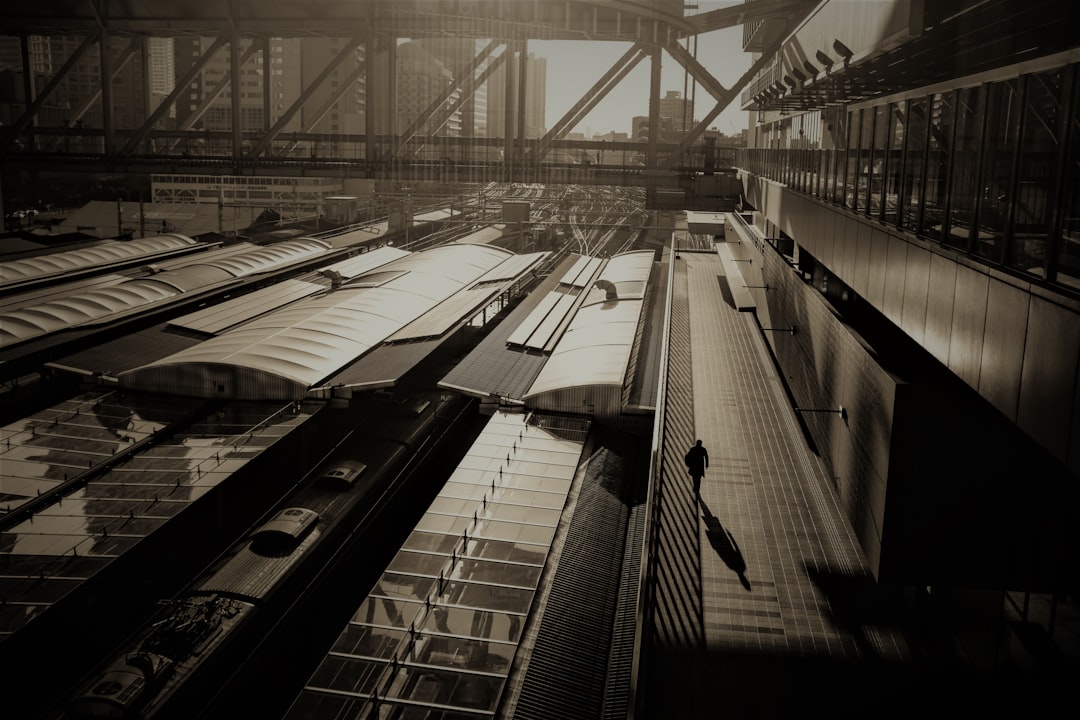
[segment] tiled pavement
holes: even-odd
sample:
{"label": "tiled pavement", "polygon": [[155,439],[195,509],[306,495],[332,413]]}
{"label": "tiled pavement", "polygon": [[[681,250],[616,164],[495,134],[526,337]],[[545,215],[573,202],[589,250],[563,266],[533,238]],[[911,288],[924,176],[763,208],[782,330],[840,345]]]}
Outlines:
{"label": "tiled pavement", "polygon": [[[824,470],[805,442],[752,313],[737,311],[725,302],[720,283],[724,270],[718,256],[710,253],[682,254],[687,270],[690,317],[690,349],[693,372],[694,417],[698,435],[710,452],[710,467],[702,483],[701,541],[705,639],[708,647],[749,645],[844,656],[870,651],[863,643],[870,642],[878,656],[900,654],[900,648],[888,637],[856,638],[832,621],[829,601],[807,571],[833,571],[848,575],[866,571],[861,554],[828,487]],[[746,586],[722,557],[735,554],[724,547],[734,540],[746,563]]]}
{"label": "tiled pavement", "polygon": [[[714,252],[683,252],[676,261],[673,315],[679,314],[681,294],[687,299],[689,323],[672,320],[666,402],[661,526],[668,528],[696,526],[697,538],[662,528],[656,588],[658,613],[653,632],[656,663],[665,665],[663,695],[669,702],[677,695],[709,694],[725,680],[709,675],[717,670],[717,656],[817,659],[826,661],[902,660],[908,653],[898,632],[888,628],[846,621],[850,614],[837,605],[835,587],[868,578],[865,562],[832,494],[822,464],[807,445],[752,312],[739,312],[725,299],[723,263]],[[710,453],[710,465],[702,482],[701,503],[695,506],[681,457],[696,436]],[[672,633],[663,609],[680,607],[697,616],[701,629],[686,628],[682,634]],[[691,388],[684,387],[678,370],[690,363]],[[695,678],[684,678],[676,668],[682,658]],[[687,428],[687,405],[692,407],[693,428]],[[678,598],[697,589],[700,598]]]}

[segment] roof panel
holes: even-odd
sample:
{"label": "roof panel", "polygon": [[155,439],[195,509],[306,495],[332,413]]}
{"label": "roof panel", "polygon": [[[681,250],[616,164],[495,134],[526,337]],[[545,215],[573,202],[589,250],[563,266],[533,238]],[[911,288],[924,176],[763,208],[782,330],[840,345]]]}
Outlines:
{"label": "roof panel", "polygon": [[354,278],[395,260],[410,255],[410,251],[400,249],[393,246],[385,246],[363,253],[329,265],[323,269],[335,271],[347,278]]}
{"label": "roof panel", "polygon": [[501,289],[497,286],[488,285],[479,287],[474,287],[458,292],[400,330],[389,338],[390,341],[396,341],[440,336],[455,325],[469,318],[480,308],[488,303]]}
{"label": "roof panel", "polygon": [[551,346],[559,337],[559,331],[565,327],[570,318],[570,314],[580,295],[563,293],[556,305],[552,310],[543,320],[525,343],[527,347],[539,350],[550,350]]}
{"label": "roof panel", "polygon": [[191,364],[228,365],[280,377],[309,388],[348,364],[465,286],[479,278],[512,254],[507,251],[480,246],[454,245],[406,255],[384,268],[408,273],[377,288],[343,288],[296,302],[178,353],[121,374],[121,384],[148,389],[169,381],[156,369],[167,368],[178,374],[189,373],[184,367]]}
{"label": "roof panel", "polygon": [[[365,670],[382,673],[378,685],[405,688],[399,697],[427,703],[431,698],[420,693],[439,693],[440,703],[457,718],[479,708],[487,712],[497,707],[532,601],[540,570],[551,547],[557,511],[565,503],[571,484],[565,482],[555,502],[546,497],[541,511],[503,500],[512,497],[521,500],[529,496],[518,491],[544,490],[545,479],[521,469],[542,464],[554,475],[572,477],[580,458],[589,425],[579,420],[557,431],[535,425],[526,415],[495,413],[449,480],[454,493],[441,492],[417,524],[408,544],[401,548],[347,624],[325,660],[306,683],[298,704],[334,693],[370,696],[376,685],[361,686],[355,673],[342,666],[355,651],[359,638],[379,634],[387,653],[399,659],[392,665],[384,662]],[[486,462],[488,446],[499,447],[499,456],[514,458],[481,475],[467,469],[475,449],[482,448],[478,463]],[[472,688],[480,670],[489,684],[481,695],[483,704],[455,690],[467,677]],[[392,629],[422,627],[426,642],[411,650],[405,648],[405,632]],[[461,499],[460,487],[474,484],[483,487],[482,493]],[[554,457],[548,449],[553,439],[568,451]],[[547,526],[534,523],[528,514],[546,515]],[[422,674],[423,683],[406,681],[412,674]],[[476,623],[477,613],[482,613],[487,622]]]}
{"label": "roof panel", "polygon": [[171,325],[210,334],[215,334],[275,309],[324,289],[322,285],[296,280],[285,280],[274,285],[180,317],[169,321]]}
{"label": "roof panel", "polygon": [[515,255],[505,260],[480,278],[477,282],[489,282],[507,280],[519,277],[526,271],[538,264],[552,253],[543,251],[539,252]]}

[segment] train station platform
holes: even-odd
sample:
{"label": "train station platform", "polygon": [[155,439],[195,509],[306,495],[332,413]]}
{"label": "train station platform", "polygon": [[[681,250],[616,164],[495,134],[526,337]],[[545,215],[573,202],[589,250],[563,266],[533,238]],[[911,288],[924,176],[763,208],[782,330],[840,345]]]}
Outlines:
{"label": "train station platform", "polygon": [[[681,252],[674,260],[667,376],[661,405],[663,434],[660,478],[653,497],[654,611],[645,673],[646,717],[697,717],[712,711],[727,717],[785,717],[801,708],[863,709],[864,702],[876,708],[889,705],[888,692],[903,690],[911,650],[898,629],[867,611],[873,580],[855,537],[844,518],[823,463],[808,444],[753,312],[745,312],[726,290],[742,278],[730,277],[721,252]],[[684,453],[700,438],[711,459],[697,499],[684,463]]]}

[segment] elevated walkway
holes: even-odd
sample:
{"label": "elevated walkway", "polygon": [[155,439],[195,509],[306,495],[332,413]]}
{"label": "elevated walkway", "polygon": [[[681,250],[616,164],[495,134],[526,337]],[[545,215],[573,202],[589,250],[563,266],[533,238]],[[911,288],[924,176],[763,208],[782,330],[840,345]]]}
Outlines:
{"label": "elevated walkway", "polygon": [[[807,708],[822,700],[817,685],[828,683],[827,698],[837,710],[861,708],[864,701],[903,683],[909,650],[900,633],[883,619],[867,615],[858,603],[873,582],[855,538],[842,516],[822,464],[807,444],[752,313],[731,302],[723,287],[743,284],[731,271],[731,256],[709,253],[684,253],[675,261],[668,374],[663,406],[662,468],[653,541],[656,601],[647,664],[647,717],[696,717],[707,711],[734,717],[787,717],[805,702]],[[682,455],[699,438],[711,455],[697,501]],[[836,684],[853,685],[839,694]]]}

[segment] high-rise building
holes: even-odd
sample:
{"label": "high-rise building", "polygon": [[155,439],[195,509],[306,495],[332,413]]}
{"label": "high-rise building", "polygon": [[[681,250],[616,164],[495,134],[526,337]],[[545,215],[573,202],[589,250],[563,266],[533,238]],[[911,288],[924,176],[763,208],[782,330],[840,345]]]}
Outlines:
{"label": "high-rise building", "polygon": [[659,98],[659,115],[664,118],[670,118],[671,132],[680,135],[692,129],[695,124],[693,100],[683,97],[679,91],[666,91],[663,97]]}
{"label": "high-rise building", "polygon": [[[366,55],[366,47],[362,44],[354,48],[349,57],[342,61],[310,96],[301,111],[301,129],[308,132],[340,134],[361,134],[365,133],[366,75],[362,70]],[[330,62],[342,49],[347,40],[343,37],[305,38],[300,40],[301,81],[303,90],[307,91]],[[339,96],[335,103],[328,104],[334,96]],[[348,82],[349,88],[341,88]]]}
{"label": "high-rise building", "polygon": [[[173,39],[151,37],[146,40],[148,73],[149,77],[150,111],[153,112],[159,105],[175,88],[175,55]],[[176,114],[175,104],[168,109],[168,118],[175,118]]]}
{"label": "high-rise building", "polygon": [[[463,79],[467,82],[466,72],[473,61],[486,45],[488,41],[470,38],[427,38],[414,41],[449,70],[454,80]],[[485,137],[487,129],[487,103],[488,87],[487,83],[482,83],[462,102],[460,111],[461,137]],[[487,64],[483,64],[472,73],[477,76]]]}
{"label": "high-rise building", "polygon": [[[264,58],[262,51],[257,51],[240,70],[240,88],[225,87],[192,127],[214,131],[229,131],[232,126],[232,93],[239,92],[242,129],[259,130],[273,125],[302,93],[302,64],[300,60],[300,40],[295,38],[271,38],[269,58]],[[205,98],[216,92],[221,83],[230,83],[230,53],[225,49],[219,49],[192,81],[190,91],[177,100],[177,121],[181,123],[200,108]],[[174,42],[176,76],[182,77],[213,43],[213,38],[193,38],[177,37]],[[268,118],[264,110],[264,77],[270,81],[270,112]],[[289,132],[299,131],[302,119],[298,112],[282,130]],[[241,42],[241,54],[247,50],[251,39]]]}
{"label": "high-rise building", "polygon": [[[506,137],[506,124],[507,112],[511,114],[512,134],[517,135],[517,99],[521,90],[518,86],[520,76],[517,53],[488,79],[487,114],[487,137]],[[545,134],[547,129],[545,123],[547,67],[546,58],[538,57],[530,53],[526,57],[525,76],[525,123],[524,138],[539,138]],[[512,73],[513,77],[514,97],[509,99],[507,91],[507,73]]]}

